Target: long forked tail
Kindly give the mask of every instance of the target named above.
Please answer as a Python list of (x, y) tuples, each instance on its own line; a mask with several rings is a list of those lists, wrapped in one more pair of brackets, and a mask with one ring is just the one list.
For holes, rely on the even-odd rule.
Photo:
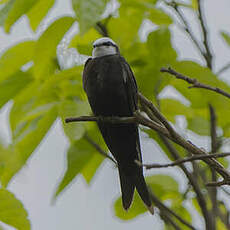
[(133, 198), (134, 190), (135, 190), (135, 186), (132, 180), (128, 177), (119, 169), (120, 182), (121, 186), (122, 196), (122, 201), (123, 207), (126, 211), (129, 208), (132, 202)]
[(130, 177), (131, 176), (126, 176), (119, 168), (120, 181), (121, 185), (122, 197), (122, 203), (125, 210), (127, 210), (130, 206), (132, 202), (135, 188), (136, 186), (137, 191), (139, 194), (141, 198), (152, 215), (153, 213), (154, 215), (154, 210), (150, 197), (145, 180), (143, 175), (138, 173), (137, 175)]
[(143, 201), (152, 215), (154, 214), (154, 208), (152, 204), (148, 190), (143, 174), (139, 174), (134, 177), (135, 178), (134, 181), (137, 191)]

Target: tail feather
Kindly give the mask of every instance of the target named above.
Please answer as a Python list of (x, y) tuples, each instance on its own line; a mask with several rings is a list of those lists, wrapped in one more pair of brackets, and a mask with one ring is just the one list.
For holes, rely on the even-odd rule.
[(134, 176), (127, 176), (118, 166), (119, 170), (120, 180), (122, 196), (122, 201), (123, 207), (126, 211), (129, 208), (132, 202), (135, 188), (136, 187), (138, 193), (145, 204), (146, 206), (149, 210), (151, 214), (154, 214), (154, 210), (150, 197), (148, 190), (143, 174), (139, 172)]
[(141, 174), (137, 175), (136, 174), (134, 182), (138, 193), (145, 204), (149, 210), (151, 214), (154, 214), (154, 210), (150, 197), (148, 189), (143, 175)]
[(126, 211), (129, 208), (132, 202), (133, 198), (134, 191), (135, 187), (133, 181), (128, 177), (120, 170), (119, 169), (120, 180), (122, 195), (122, 201), (123, 207)]

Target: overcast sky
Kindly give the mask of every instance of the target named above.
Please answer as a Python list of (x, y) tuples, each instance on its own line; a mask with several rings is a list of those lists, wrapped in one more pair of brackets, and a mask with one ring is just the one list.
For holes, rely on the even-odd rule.
[[(157, 215), (152, 216), (148, 213), (140, 216), (133, 221), (123, 222), (114, 216), (113, 209), (113, 201), (117, 198), (120, 193), (120, 188), (117, 171), (110, 162), (105, 161), (101, 168), (97, 173), (96, 178), (90, 186), (86, 185), (84, 179), (80, 177), (76, 178), (70, 187), (60, 196), (55, 204), (51, 206), (51, 200), (58, 181), (65, 169), (65, 152), (68, 147), (68, 143), (64, 135), (59, 122), (56, 122), (52, 129), (48, 134), (46, 139), (28, 161), (26, 166), (21, 171), (12, 181), (9, 188), (23, 203), (29, 214), (33, 230), (74, 230), (78, 229), (85, 230), (91, 230), (108, 229), (112, 230), (143, 229), (151, 229), (162, 230), (163, 226)], [(208, 22), (211, 33), (211, 38), (213, 49), (217, 55), (215, 66), (217, 70), (230, 60), (230, 49), (226, 47), (222, 40), (218, 36), (219, 30), (230, 31), (230, 22), (229, 18), (230, 6), (230, 0), (224, 0), (214, 1), (212, 0), (205, 0), (206, 17)], [(0, 52), (16, 42), (26, 39), (37, 37), (30, 29), (26, 17), (24, 17), (14, 25), (9, 35), (4, 34), (2, 29), (0, 29)], [(180, 59), (199, 59), (198, 55), (184, 35), (174, 27), (172, 27), (173, 35), (173, 42), (174, 46), (180, 53)], [(164, 162), (167, 160), (157, 150), (153, 151), (155, 144), (148, 142), (142, 135), (142, 145), (144, 161), (159, 162)], [(63, 15), (73, 14), (69, 0), (59, 0), (50, 13), (47, 22), (54, 17), (59, 17)], [(7, 116), (10, 105), (3, 108), (0, 114), (0, 135), (9, 140), (9, 134)], [(180, 183), (180, 189), (183, 189), (183, 177), (179, 170), (166, 169), (168, 170), (158, 170), (157, 172), (165, 172), (175, 176)], [(230, 72), (222, 76), (226, 79)], [(199, 227), (199, 221), (195, 224)], [(187, 16), (192, 18), (192, 14)]]

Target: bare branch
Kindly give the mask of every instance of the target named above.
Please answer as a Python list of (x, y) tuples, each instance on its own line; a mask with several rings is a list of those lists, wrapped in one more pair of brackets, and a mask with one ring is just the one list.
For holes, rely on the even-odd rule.
[(208, 68), (212, 69), (212, 59), (213, 57), (210, 49), (208, 37), (208, 33), (205, 22), (204, 12), (203, 12), (201, 4), (202, 0), (198, 0), (198, 13), (199, 13), (198, 15), (200, 22), (201, 27), (203, 35), (203, 43), (205, 47), (206, 50), (205, 57), (207, 64)]
[[(217, 130), (217, 119), (215, 111), (211, 104), (209, 105), (210, 117), (210, 127), (211, 145), (211, 151), (213, 154), (217, 153), (218, 149)], [(218, 213), (217, 194), (217, 189), (218, 188), (214, 187), (208, 190), (210, 190), (210, 195), (212, 202), (212, 208), (211, 212), (212, 216), (212, 221), (213, 229), (216, 229), (216, 218)], [(212, 180), (213, 182), (217, 181), (217, 177), (216, 172), (214, 169), (211, 169), (212, 176)], [(212, 155), (211, 153), (210, 155)]]
[(205, 53), (204, 49), (199, 43), (197, 39), (193, 33), (191, 29), (189, 24), (181, 11), (179, 6), (178, 5), (175, 1), (171, 1), (173, 2), (165, 3), (169, 6), (174, 9), (175, 12), (179, 18), (182, 22), (184, 26), (181, 25), (180, 27), (189, 37), (194, 44), (200, 54), (204, 59), (206, 61), (205, 57)]
[(117, 165), (117, 162), (109, 155), (97, 144), (95, 144), (97, 143), (93, 141), (92, 138), (91, 138), (86, 134), (85, 133), (84, 137), (99, 153), (110, 160)]
[[(111, 121), (117, 123), (131, 123), (136, 122), (137, 124), (141, 124), (150, 128), (154, 130), (180, 145), (188, 151), (194, 154), (194, 155), (207, 154), (207, 152), (202, 149), (197, 147), (189, 141), (186, 140), (181, 136), (177, 133), (175, 131), (160, 112), (156, 109), (154, 105), (146, 98), (139, 93), (138, 96), (146, 101), (146, 104), (148, 107), (156, 116), (167, 128), (163, 127), (157, 123), (145, 117), (139, 112), (138, 111), (134, 112), (134, 119), (133, 117), (123, 118), (117, 118), (111, 117), (113, 118), (106, 117), (105, 120), (101, 117), (99, 118), (89, 119), (89, 121), (95, 120), (105, 122), (103, 121), (109, 122)], [(224, 179), (226, 183), (226, 184), (230, 184), (230, 174), (219, 162), (212, 158), (206, 158), (208, 159), (203, 159), (208, 165), (219, 173)], [(82, 121), (86, 121), (85, 117)], [(68, 122), (71, 119), (67, 119)], [(72, 117), (71, 120), (73, 121)]]
[(102, 122), (114, 124), (120, 124), (125, 123), (123, 124), (130, 123), (136, 123), (137, 121), (135, 117), (109, 117), (91, 116), (81, 116), (79, 117), (74, 117), (66, 118), (65, 121), (66, 123), (75, 122), (94, 121), (98, 122)]
[(139, 92), (138, 95), (139, 100), (151, 110), (156, 118), (162, 123), (172, 136), (176, 136), (176, 134), (173, 128), (167, 120), (159, 111), (154, 105)]
[(216, 154), (203, 155), (205, 154), (197, 155), (193, 155), (193, 156), (181, 159), (179, 159), (173, 162), (165, 164), (143, 164), (139, 161), (136, 160), (135, 162), (140, 166), (142, 166), (146, 168), (147, 169), (157, 168), (161, 168), (172, 167), (177, 166), (184, 163), (193, 161), (197, 160), (201, 160), (209, 158), (221, 158), (225, 157), (230, 156), (230, 153), (214, 153)]
[(216, 75), (220, 75), (221, 74), (225, 71), (230, 68), (230, 63), (227, 63), (226, 65), (222, 67), (219, 71), (216, 72)]
[(169, 215), (167, 215), (164, 211), (160, 210), (160, 214), (161, 218), (165, 221), (166, 224), (170, 224), (175, 230), (181, 230), (181, 229)]
[(207, 183), (206, 186), (208, 186), (213, 187), (211, 186), (216, 187), (214, 186), (219, 187), (220, 186), (230, 184), (225, 180), (221, 180), (223, 181), (215, 181)]
[(108, 31), (105, 25), (101, 22), (97, 22), (95, 26), (95, 29), (104, 37), (109, 37)]
[(185, 81), (192, 85), (188, 88), (201, 88), (213, 91), (226, 97), (230, 98), (230, 93), (227, 92), (219, 88), (210, 86), (202, 83), (198, 82), (198, 80), (194, 78), (190, 78), (177, 72), (173, 69), (169, 67), (170, 68), (161, 68), (160, 72), (165, 72), (175, 76), (178, 79), (180, 79)]
[(189, 223), (180, 216), (176, 214), (176, 213), (161, 202), (155, 195), (151, 190), (152, 189), (148, 189), (150, 190), (150, 196), (154, 204), (164, 213), (168, 213), (173, 216), (177, 219), (183, 224), (189, 228), (195, 230), (195, 228)]

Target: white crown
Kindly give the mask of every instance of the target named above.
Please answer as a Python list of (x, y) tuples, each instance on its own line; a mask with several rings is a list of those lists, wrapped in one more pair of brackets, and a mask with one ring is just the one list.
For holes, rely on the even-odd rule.
[(110, 42), (115, 45), (117, 46), (115, 42), (111, 39), (107, 37), (104, 37), (100, 38), (95, 41), (94, 40), (93, 46), (97, 46), (104, 43), (109, 42)]

